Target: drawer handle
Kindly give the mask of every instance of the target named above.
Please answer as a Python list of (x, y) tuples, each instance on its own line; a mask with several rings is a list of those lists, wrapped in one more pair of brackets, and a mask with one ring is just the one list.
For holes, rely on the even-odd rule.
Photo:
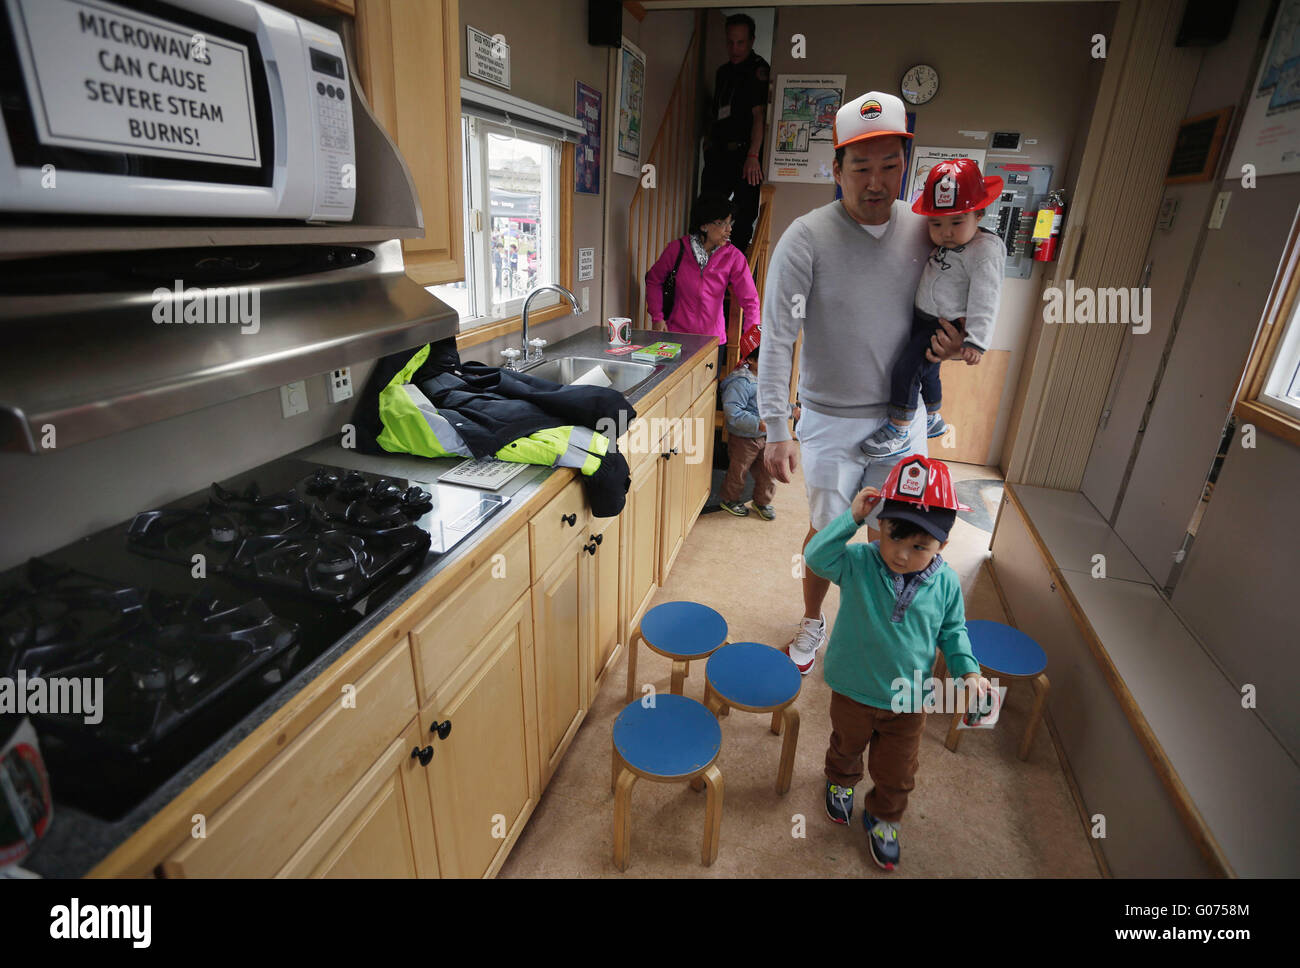
[(561, 514), (562, 521), (570, 526), (576, 526), (577, 516), (575, 512), (570, 514)]
[(594, 556), (598, 547), (594, 541), (593, 542), (584, 546), (584, 550), (586, 550), (590, 555)]
[(603, 541), (603, 534), (599, 535), (593, 535), (592, 538), (596, 545), (601, 545)]
[(422, 767), (427, 767), (434, 754), (433, 748), (431, 745), (421, 749), (418, 746), (412, 749), (411, 756), (412, 759), (418, 759)]
[(1054, 581), (1052, 582), (1051, 582), (1049, 587), (1052, 592), (1056, 592), (1056, 586)]
[(661, 454), (661, 459), (668, 460), (673, 456), (669, 452), (665, 452)]
[(449, 719), (441, 723), (436, 721), (430, 726), (430, 732), (436, 733), (439, 738), (445, 740), (451, 731), (452, 724)]
[(706, 369), (710, 369), (710, 370), (714, 369), (716, 363), (710, 362), (706, 364)]
[(678, 455), (680, 453), (679, 452), (678, 448), (671, 448), (670, 450), (670, 454), (674, 455)]

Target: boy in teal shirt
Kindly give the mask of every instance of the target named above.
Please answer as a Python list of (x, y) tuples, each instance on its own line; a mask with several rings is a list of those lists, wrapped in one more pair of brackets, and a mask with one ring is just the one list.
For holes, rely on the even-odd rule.
[[(864, 799), (864, 820), (874, 861), (884, 870), (894, 870), (900, 858), (898, 827), (914, 783), (926, 713), (921, 696), (912, 696), (912, 684), (932, 673), (937, 648), (942, 649), (950, 675), (963, 677), (972, 699), (976, 690), (982, 707), (991, 687), (973, 656), (965, 627), (964, 604), (958, 576), (940, 557), (959, 508), (945, 464), (912, 454), (896, 464), (882, 490), (863, 488), (848, 509), (815, 535), (805, 548), (805, 563), (815, 573), (836, 583), (841, 589), (840, 607), (824, 663), (824, 676), (833, 691), (831, 709), (832, 732), (825, 762), (827, 814), (832, 821), (846, 825), (851, 817), (854, 787), (863, 776), (863, 752), (870, 746), (867, 767), (875, 786)], [(882, 495), (881, 539), (869, 544), (848, 544)]]

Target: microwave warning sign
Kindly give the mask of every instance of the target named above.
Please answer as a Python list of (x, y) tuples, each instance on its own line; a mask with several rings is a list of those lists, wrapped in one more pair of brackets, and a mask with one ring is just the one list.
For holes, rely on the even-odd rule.
[(249, 51), (245, 46), (98, 0), (8, 0), (38, 136), (42, 144), (256, 167), (261, 165), (253, 102)]

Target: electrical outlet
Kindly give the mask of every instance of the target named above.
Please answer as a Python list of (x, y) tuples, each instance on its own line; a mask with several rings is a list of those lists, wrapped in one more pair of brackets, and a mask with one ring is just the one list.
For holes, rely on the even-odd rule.
[(279, 387), (283, 415), (286, 419), (295, 415), (305, 412), (309, 409), (308, 405), (306, 384), (303, 380)]
[(327, 394), (330, 403), (338, 403), (351, 397), (353, 393), (350, 366), (331, 370), (326, 379)]
[(1229, 190), (1218, 193), (1209, 221), (1208, 228), (1213, 229), (1217, 229), (1221, 228), (1232, 194)]
[(590, 287), (583, 287), (581, 291), (581, 306), (584, 313), (589, 310), (589, 301)]

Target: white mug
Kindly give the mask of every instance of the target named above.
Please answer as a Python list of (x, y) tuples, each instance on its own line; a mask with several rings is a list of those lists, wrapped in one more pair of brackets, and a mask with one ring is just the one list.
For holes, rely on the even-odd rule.
[(630, 329), (631, 319), (624, 317), (613, 317), (606, 320), (606, 336), (608, 344), (617, 346), (630, 345)]

